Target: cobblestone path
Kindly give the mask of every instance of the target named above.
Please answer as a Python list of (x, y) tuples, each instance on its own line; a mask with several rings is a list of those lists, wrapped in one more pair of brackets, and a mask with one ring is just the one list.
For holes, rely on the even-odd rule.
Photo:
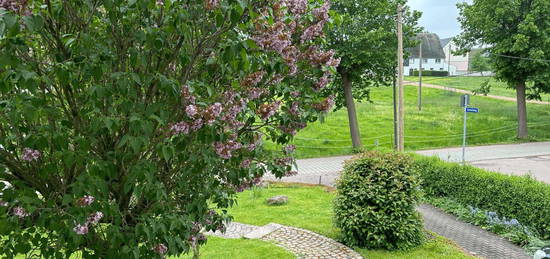
[(331, 239), (310, 231), (292, 227), (283, 226), (261, 238), (262, 240), (271, 241), (292, 252), (299, 258), (315, 258), (340, 259), (363, 258), (362, 256), (350, 248)]
[(271, 223), (264, 226), (256, 226), (244, 224), (236, 222), (233, 222), (227, 225), (227, 229), (225, 233), (215, 232), (209, 232), (206, 234), (226, 238), (253, 238), (262, 240), (272, 242), (295, 254), (298, 258), (311, 259), (315, 258), (322, 259), (347, 259), (364, 258), (352, 249), (334, 240), (310, 231), (298, 228)]

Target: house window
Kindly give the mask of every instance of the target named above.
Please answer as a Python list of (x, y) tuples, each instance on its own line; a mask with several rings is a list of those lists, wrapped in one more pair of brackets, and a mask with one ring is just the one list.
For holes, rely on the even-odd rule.
[(435, 63), (441, 63), (441, 59), (435, 59)]
[(428, 59), (423, 59), (423, 63), (428, 63)]
[(410, 64), (414, 64), (414, 59), (410, 59)]
[(445, 70), (443, 69), (445, 68), (440, 68), (441, 71)]
[(435, 68), (431, 68), (429, 69), (433, 71), (434, 69)]

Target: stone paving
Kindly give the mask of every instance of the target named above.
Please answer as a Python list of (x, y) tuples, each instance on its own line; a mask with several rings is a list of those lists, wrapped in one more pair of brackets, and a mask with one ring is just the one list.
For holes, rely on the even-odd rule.
[(226, 225), (226, 232), (222, 233), (218, 231), (214, 232), (208, 232), (207, 235), (217, 236), (218, 237), (236, 239), (241, 238), (259, 228), (261, 228), (257, 226), (251, 225), (235, 222), (230, 222), (232, 223)]
[(455, 217), (444, 212), (430, 205), (423, 204), (416, 208), (423, 216), (425, 228), (440, 235), (452, 240), (472, 254), (478, 256), (489, 259), (501, 259), (505, 258), (522, 259), (532, 258), (526, 254), (523, 249), (496, 235), (473, 225), (460, 221)]
[(350, 248), (331, 239), (307, 230), (287, 226), (283, 226), (261, 238), (262, 240), (274, 242), (280, 246), (294, 253), (299, 258), (313, 258), (340, 259), (363, 258), (362, 256)]
[(295, 254), (298, 258), (311, 259), (315, 258), (322, 259), (345, 259), (364, 258), (352, 249), (334, 240), (310, 231), (298, 228), (272, 223), (262, 226), (256, 226), (235, 222), (231, 222), (226, 227), (226, 233), (216, 232), (209, 232), (206, 234), (226, 238), (249, 238), (260, 239), (265, 241), (272, 242)]

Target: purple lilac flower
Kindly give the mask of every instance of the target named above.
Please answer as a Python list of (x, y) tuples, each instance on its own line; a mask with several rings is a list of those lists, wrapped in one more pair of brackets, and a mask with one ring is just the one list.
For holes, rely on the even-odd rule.
[(308, 41), (312, 40), (317, 37), (321, 36), (323, 33), (323, 28), (325, 24), (325, 22), (324, 21), (320, 21), (312, 25), (305, 29), (301, 37), (301, 39), (302, 43)]
[(257, 112), (263, 120), (267, 120), (268, 119), (276, 113), (279, 108), (281, 102), (280, 101), (276, 101), (276, 102), (269, 104), (262, 104)]
[(294, 91), (290, 93), (291, 95), (291, 96), (295, 97), (295, 98), (300, 96), (300, 92), (298, 91)]
[(326, 87), (327, 83), (328, 85), (329, 80), (328, 76), (325, 75), (321, 77), (317, 83), (313, 86), (314, 91), (319, 91)]
[(23, 151), (23, 155), (22, 159), (28, 161), (32, 161), (40, 159), (41, 153), (40, 151), (28, 148), (25, 148)]
[(90, 224), (94, 225), (98, 223), (104, 215), (102, 212), (98, 211), (93, 213), (87, 218), (87, 223)]
[(159, 244), (157, 244), (154, 248), (153, 246), (153, 251), (154, 251), (159, 254), (162, 255), (166, 253), (168, 249), (166, 245), (162, 243)]
[(76, 225), (73, 229), (74, 232), (79, 235), (84, 235), (88, 233), (89, 229), (87, 224), (76, 224)]
[(284, 152), (288, 154), (292, 153), (296, 150), (296, 146), (294, 145), (288, 145), (284, 147)]
[(194, 104), (196, 99), (191, 93), (188, 86), (187, 85), (183, 85), (181, 89), (182, 98), (185, 104)]
[(241, 82), (241, 85), (247, 87), (253, 87), (258, 85), (259, 83), (263, 78), (265, 74), (265, 71), (257, 71), (257, 72), (250, 74), (244, 78)]
[(191, 124), (191, 130), (196, 131), (202, 128), (204, 124), (203, 120), (199, 118), (197, 119), (195, 119)]
[(205, 112), (204, 111), (203, 116), (209, 125), (213, 124), (216, 119), (218, 118), (222, 111), (222, 104), (218, 102), (216, 102), (207, 108)]
[(18, 206), (14, 208), (13, 209), (13, 214), (18, 217), (21, 218), (22, 218), (26, 217), (30, 215), (25, 209), (19, 206)]
[(232, 151), (242, 148), (242, 144), (234, 140), (230, 140), (225, 143), (218, 142), (214, 143), (214, 147), (216, 152), (220, 157), (224, 159), (228, 159), (232, 157)]
[(250, 151), (254, 151), (256, 149), (257, 145), (254, 143), (252, 143), (248, 145), (247, 149)]
[[(25, 9), (27, 4), (27, 0), (0, 0), (0, 8), (7, 9), (5, 10), (16, 12), (20, 12), (20, 11)], [(25, 15), (30, 15), (29, 11), (28, 9), (25, 13)]]
[(89, 195), (85, 195), (77, 200), (78, 205), (83, 206), (81, 207), (88, 206), (94, 202), (95, 201), (95, 197)]
[(291, 115), (298, 116), (300, 114), (299, 109), (299, 102), (293, 102), (289, 110), (289, 112)]
[(327, 112), (333, 107), (335, 103), (334, 96), (332, 95), (330, 96), (320, 103), (314, 104), (313, 107), (320, 112)]
[(250, 159), (246, 159), (241, 162), (241, 167), (244, 168), (249, 168), (251, 163), (251, 160)]
[(188, 134), (189, 132), (189, 124), (186, 122), (182, 121), (175, 124), (170, 127), (171, 132), (175, 135), (182, 134)]
[(288, 6), (288, 7), (291, 12), (296, 15), (299, 15), (305, 13), (307, 6), (308, 1), (306, 0), (287, 0), (283, 2)]
[(186, 110), (186, 114), (190, 117), (193, 117), (198, 114), (198, 111), (196, 106), (191, 104), (187, 106), (185, 112)]
[(328, 20), (329, 18), (328, 12), (330, 8), (330, 1), (326, 1), (322, 6), (313, 10), (312, 9), (312, 14), (319, 20)]
[(249, 93), (248, 98), (252, 100), (253, 100), (257, 99), (261, 97), (261, 95), (265, 93), (265, 89), (259, 88), (254, 87), (249, 89)]

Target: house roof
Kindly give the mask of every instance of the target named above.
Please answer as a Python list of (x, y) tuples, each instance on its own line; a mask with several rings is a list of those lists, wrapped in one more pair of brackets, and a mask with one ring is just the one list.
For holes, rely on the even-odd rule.
[(451, 37), (449, 38), (445, 38), (440, 40), (441, 46), (444, 48), (450, 41), (454, 39), (455, 38)]
[[(434, 33), (420, 33), (416, 35), (415, 39), (422, 42), (422, 58), (433, 59), (445, 59), (445, 54), (442, 47), (439, 36)], [(420, 44), (412, 48), (408, 49), (411, 54), (410, 58), (419, 58)]]

